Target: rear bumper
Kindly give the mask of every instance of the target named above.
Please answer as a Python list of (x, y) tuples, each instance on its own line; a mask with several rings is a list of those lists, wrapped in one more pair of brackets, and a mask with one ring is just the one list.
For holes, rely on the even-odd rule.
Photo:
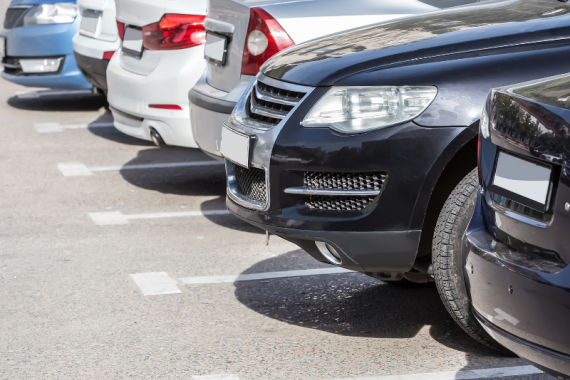
[[(115, 119), (115, 126), (121, 131), (134, 137), (150, 140), (149, 128), (152, 127), (157, 130), (167, 144), (194, 148), (198, 148), (193, 137), (189, 116), (190, 112), (187, 96), (188, 89), (192, 87), (204, 69), (205, 64), (200, 53), (202, 47), (191, 48), (165, 52), (157, 66), (149, 75), (136, 74), (123, 68), (120, 61), (120, 54), (116, 53), (109, 63), (107, 71), (108, 99), (110, 106), (131, 116), (131, 117)], [(181, 106), (182, 110), (172, 110), (149, 108), (149, 104), (168, 104)]]
[(88, 82), (92, 84), (96, 87), (102, 89), (106, 91), (107, 89), (106, 70), (110, 61), (106, 60), (85, 56), (75, 52), (75, 57), (77, 65), (81, 72)]
[(352, 232), (342, 231), (306, 230), (291, 228), (283, 228), (254, 222), (251, 220), (256, 212), (240, 207), (228, 198), (226, 203), (229, 211), (239, 218), (270, 233), (281, 237), (296, 244), (307, 252), (318, 261), (330, 263), (317, 248), (315, 241), (322, 242), (332, 245), (341, 257), (341, 267), (362, 272), (408, 272), (414, 264), (422, 230)]
[(253, 76), (243, 75), (238, 84), (231, 92), (225, 92), (208, 85), (205, 72), (188, 94), (188, 98), (190, 102), (192, 128), (194, 137), (199, 148), (207, 154), (217, 159), (223, 159), (219, 151), (221, 140), (221, 136), (222, 124), (228, 121), (230, 115), (237, 102), (242, 95), (249, 84), (254, 78)]
[(556, 264), (531, 254), (519, 252), (495, 239), (486, 229), (483, 219), (481, 195), (464, 240), (466, 263), (465, 277), (470, 291), (472, 304), (483, 327), (499, 342), (523, 358), (552, 373), (570, 375), (570, 330), (567, 325), (570, 317), (570, 267)]

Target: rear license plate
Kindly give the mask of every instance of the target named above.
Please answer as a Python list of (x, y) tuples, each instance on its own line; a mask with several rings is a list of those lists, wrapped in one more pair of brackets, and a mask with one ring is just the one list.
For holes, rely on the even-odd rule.
[(220, 153), (227, 159), (239, 165), (249, 169), (249, 163), (251, 140), (249, 136), (239, 133), (229, 128), (225, 125), (223, 125)]
[(499, 156), (497, 162), (492, 187), (492, 191), (497, 194), (501, 195), (540, 211), (547, 211), (547, 206), (550, 187), (550, 181), (552, 169), (550, 167), (539, 165), (529, 161), (507, 154), (503, 152), (499, 152)]
[(0, 37), (0, 58), (3, 58), (6, 54), (6, 38), (4, 37)]
[(94, 36), (96, 32), (98, 25), (101, 13), (100, 11), (91, 10), (89, 9), (85, 9), (82, 14), (82, 17), (79, 30), (80, 33), (86, 35), (90, 36)]
[(224, 66), (226, 62), (227, 50), (227, 38), (207, 31), (206, 40), (205, 51), (204, 56), (206, 60), (218, 66)]
[(143, 51), (143, 37), (142, 30), (134, 28), (129, 26), (125, 30), (123, 45), (122, 49), (127, 53), (140, 57)]

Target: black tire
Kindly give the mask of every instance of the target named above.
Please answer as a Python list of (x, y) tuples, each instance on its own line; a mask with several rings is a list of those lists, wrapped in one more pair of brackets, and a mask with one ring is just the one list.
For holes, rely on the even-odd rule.
[(497, 342), (481, 327), (473, 314), (470, 301), (465, 284), (464, 275), (465, 258), (463, 257), (461, 248), (463, 236), (471, 219), (477, 199), (478, 179), (477, 169), (474, 169), (457, 185), (446, 201), (440, 214), (436, 225), (432, 247), (432, 256), (433, 270), (437, 289), (448, 312), (464, 331), (481, 344), (509, 356), (514, 356), (511, 352)]

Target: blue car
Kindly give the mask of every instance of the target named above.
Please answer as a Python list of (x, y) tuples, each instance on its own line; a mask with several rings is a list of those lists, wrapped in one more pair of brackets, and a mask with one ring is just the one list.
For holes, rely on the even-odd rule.
[(72, 39), (78, 31), (80, 20), (75, 0), (13, 0), (7, 10), (4, 22), (0, 31), (0, 53), (4, 70), (1, 74), (4, 79), (24, 86), (52, 88), (81, 89), (89, 89), (93, 86), (83, 76), (76, 64), (72, 43)]

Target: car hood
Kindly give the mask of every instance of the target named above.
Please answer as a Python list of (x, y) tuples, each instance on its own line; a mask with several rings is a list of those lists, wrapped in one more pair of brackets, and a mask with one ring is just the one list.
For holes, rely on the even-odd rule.
[(314, 40), (292, 47), (271, 58), (262, 68), (263, 74), (273, 78), (295, 83), (316, 86), (330, 86), (341, 79), (360, 72), (394, 67), (400, 65), (413, 65), (431, 59), (449, 60), (467, 53), (499, 54), (502, 49), (564, 39), (570, 34), (570, 6), (554, 0), (509, 0), (505, 1), (489, 1), (401, 19), (368, 26)]

